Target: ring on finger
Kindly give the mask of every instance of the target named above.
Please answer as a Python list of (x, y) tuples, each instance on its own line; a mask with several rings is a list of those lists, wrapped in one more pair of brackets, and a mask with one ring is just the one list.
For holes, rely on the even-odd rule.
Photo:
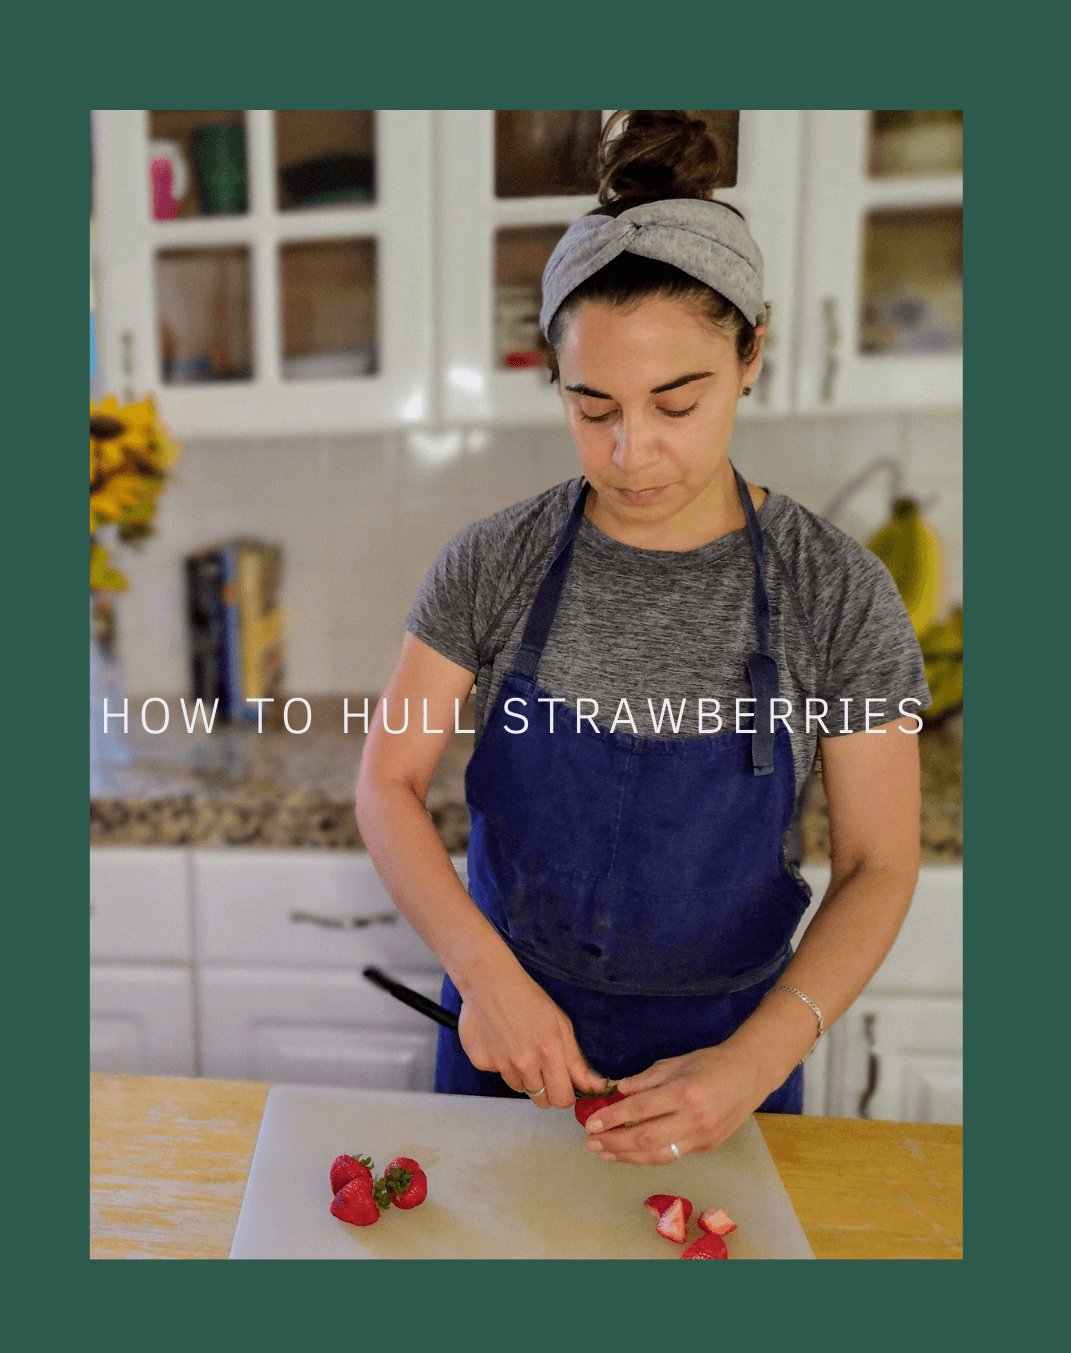
[(675, 1159), (679, 1159), (681, 1154), (681, 1153), (676, 1143), (671, 1142), (669, 1145), (669, 1149)]
[(530, 1099), (534, 1099), (546, 1093), (545, 1084), (537, 1090), (532, 1091), (525, 1088), (524, 1092)]

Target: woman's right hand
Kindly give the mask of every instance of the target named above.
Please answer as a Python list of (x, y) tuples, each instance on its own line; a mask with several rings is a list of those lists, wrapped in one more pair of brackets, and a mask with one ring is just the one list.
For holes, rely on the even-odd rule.
[(592, 1070), (578, 1047), (569, 1018), (511, 956), (480, 979), (465, 985), (458, 1032), (463, 1048), (476, 1069), (499, 1073), (510, 1087), (518, 1092), (546, 1089), (531, 1101), (540, 1107), (572, 1108), (575, 1100), (574, 1090), (597, 1091), (604, 1087), (606, 1079)]

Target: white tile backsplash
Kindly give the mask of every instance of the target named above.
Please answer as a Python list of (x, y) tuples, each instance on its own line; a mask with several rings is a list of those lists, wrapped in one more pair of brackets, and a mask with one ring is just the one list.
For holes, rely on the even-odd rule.
[[(156, 534), (138, 550), (117, 547), (116, 561), (130, 579), (130, 590), (119, 597), (122, 657), (127, 690), (135, 694), (187, 695), (189, 686), (182, 559), (186, 553), (242, 532), (281, 543), (285, 553), (283, 604), (287, 612), (288, 693), (308, 695), (381, 689), (390, 675), (404, 634), (403, 621), (419, 582), (444, 543), (464, 525), (574, 475), (578, 467), (569, 431), (559, 428), (490, 428), (323, 438), (188, 442), (177, 468), (177, 480), (160, 499)], [(738, 423), (730, 455), (750, 480), (777, 489), (823, 515), (845, 484), (879, 459), (894, 459), (901, 468), (901, 490), (919, 498), (945, 549), (945, 605), (962, 597), (962, 419), (957, 413), (858, 417), (789, 418)], [(862, 539), (887, 517), (892, 478), (880, 470), (834, 516), (837, 525)]]

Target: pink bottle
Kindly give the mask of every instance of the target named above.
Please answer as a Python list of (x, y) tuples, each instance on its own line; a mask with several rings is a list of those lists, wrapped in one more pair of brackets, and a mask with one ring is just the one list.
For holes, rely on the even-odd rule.
[(170, 158), (152, 158), (150, 165), (152, 204), (152, 215), (155, 220), (170, 220), (177, 218), (178, 206), (172, 192), (174, 169)]

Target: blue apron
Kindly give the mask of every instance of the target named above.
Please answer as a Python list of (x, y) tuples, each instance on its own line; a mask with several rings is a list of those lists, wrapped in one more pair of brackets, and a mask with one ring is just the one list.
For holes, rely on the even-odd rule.
[[(790, 940), (809, 902), (808, 893), (784, 862), (783, 840), (794, 813), (796, 790), (791, 742), (783, 723), (771, 732), (768, 702), (779, 694), (778, 668), (770, 647), (770, 605), (765, 583), (762, 534), (744, 479), (733, 468), (756, 564), (754, 611), (759, 647), (745, 664), (755, 703), (752, 731), (731, 731), (685, 739), (654, 739), (596, 727), (558, 699), (536, 685), (538, 666), (558, 609), (589, 485), (583, 481), (536, 596), (514, 663), (499, 690), (466, 771), (466, 795), (471, 823), (468, 857), (469, 894), (525, 969), (570, 1018), (581, 1050), (594, 1070), (615, 1080), (644, 1071), (652, 1062), (723, 1042), (748, 1018), (792, 957)], [(455, 1032), (440, 1028), (435, 1089), (445, 1093), (513, 1096), (499, 1075), (474, 1069)], [(799, 1067), (760, 1107), (771, 1112), (802, 1112), (802, 1075)], [(448, 977), (442, 991), (442, 1005), (459, 1013), (460, 996)]]

